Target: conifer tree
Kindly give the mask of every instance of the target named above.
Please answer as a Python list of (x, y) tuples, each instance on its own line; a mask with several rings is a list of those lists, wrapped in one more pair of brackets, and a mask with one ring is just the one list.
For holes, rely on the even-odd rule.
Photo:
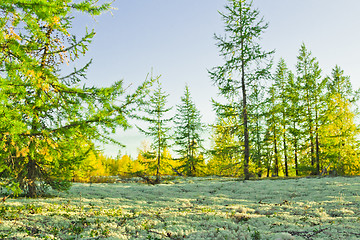
[(252, 116), (249, 120), (249, 131), (250, 135), (249, 137), (251, 144), (250, 152), (250, 156), (253, 162), (255, 170), (255, 174), (259, 177), (263, 176), (262, 175), (263, 169), (264, 148), (265, 122), (265, 116), (266, 96), (265, 87), (259, 83), (252, 86), (252, 92), (249, 96), (249, 114)]
[(266, 114), (266, 118), (268, 130), (267, 131), (268, 138), (272, 144), (273, 149), (274, 167), (274, 176), (279, 176), (280, 158), (279, 148), (280, 130), (280, 118), (279, 113), (278, 94), (278, 90), (273, 84), (269, 89), (268, 97), (267, 101), (268, 107)]
[(298, 59), (296, 67), (297, 69), (298, 79), (301, 89), (302, 98), (304, 102), (304, 106), (306, 109), (306, 116), (305, 120), (306, 124), (309, 148), (310, 151), (309, 156), (312, 169), (312, 173), (317, 174), (319, 173), (319, 165), (320, 167), (319, 158), (319, 121), (320, 95), (322, 94), (320, 81), (321, 75), (321, 70), (318, 62), (315, 57), (313, 57), (311, 52), (307, 50), (305, 44), (302, 44), (299, 51)]
[(299, 90), (300, 86), (299, 85), (298, 79), (296, 79), (293, 73), (290, 70), (288, 73), (288, 99), (289, 109), (288, 113), (289, 119), (289, 127), (288, 127), (292, 149), (295, 167), (295, 173), (297, 177), (301, 173), (299, 172), (300, 162), (300, 154), (303, 136), (304, 136), (303, 131), (303, 122), (304, 108), (302, 104), (301, 98), (301, 94)]
[(211, 174), (225, 176), (238, 176), (241, 168), (241, 158), (243, 155), (243, 151), (241, 151), (241, 147), (243, 144), (243, 127), (239, 124), (240, 120), (240, 116), (239, 111), (241, 111), (241, 107), (236, 103), (231, 101), (230, 104), (226, 104), (226, 105), (213, 101), (213, 107), (217, 116), (215, 124), (212, 125), (213, 133), (211, 137), (212, 141), (212, 144), (210, 152), (211, 158), (207, 165)]
[(288, 69), (284, 60), (285, 59), (280, 59), (274, 77), (274, 85), (273, 83), (274, 88), (278, 89), (278, 96), (277, 109), (278, 113), (277, 114), (279, 118), (279, 123), (278, 121), (280, 131), (279, 134), (282, 140), (282, 148), (285, 170), (284, 168), (285, 177), (289, 176), (288, 152), (288, 128), (290, 116), (289, 115), (289, 107), (288, 103), (289, 99), (289, 74)]
[(199, 111), (196, 107), (191, 97), (189, 89), (186, 84), (184, 96), (181, 97), (181, 104), (177, 106), (177, 112), (174, 119), (175, 129), (174, 138), (175, 144), (179, 148), (175, 151), (180, 155), (180, 159), (181, 164), (180, 169), (183, 174), (190, 176), (194, 176), (198, 173), (203, 164), (203, 159), (199, 151), (202, 147), (203, 138), (202, 140), (201, 135), (204, 130), (204, 124), (201, 123), (201, 116)]
[(0, 123), (0, 174), (17, 183), (28, 197), (35, 197), (42, 193), (44, 186), (50, 186), (56, 189), (68, 187), (74, 169), (81, 164), (88, 150), (80, 151), (81, 145), (87, 142), (90, 149), (92, 140), (118, 143), (107, 136), (119, 128), (129, 128), (128, 117), (133, 114), (144, 94), (149, 83), (145, 83), (132, 94), (125, 95), (122, 80), (107, 88), (79, 87), (80, 81), (84, 80), (90, 63), (81, 68), (67, 74), (62, 71), (66, 64), (75, 61), (79, 56), (84, 54), (95, 33), (94, 31), (88, 32), (82, 37), (78, 38), (70, 33), (73, 14), (76, 11), (95, 16), (110, 8), (110, 4), (96, 5), (96, 1), (55, 0), (51, 1), (43, 0), (32, 1), (14, 0), (1, 0), (0, 5)]
[(139, 130), (147, 136), (151, 137), (153, 141), (151, 145), (152, 150), (144, 154), (145, 159), (147, 159), (148, 167), (151, 170), (155, 170), (156, 178), (155, 183), (160, 183), (160, 177), (163, 161), (165, 157), (163, 154), (164, 150), (169, 146), (170, 133), (170, 127), (166, 126), (168, 122), (172, 121), (172, 118), (168, 118), (166, 115), (172, 108), (166, 108), (167, 99), (168, 95), (162, 89), (160, 80), (160, 76), (155, 78), (151, 77), (152, 79), (156, 81), (156, 88), (150, 96), (146, 107), (144, 111), (146, 115), (141, 118), (150, 125), (147, 129), (148, 130), (138, 127)]
[(225, 24), (225, 32), (228, 34), (224, 37), (215, 35), (219, 49), (225, 61), (224, 65), (216, 67), (209, 71), (212, 80), (220, 90), (220, 94), (229, 99), (238, 96), (237, 102), (242, 106), (241, 116), (243, 128), (243, 134), (244, 144), (243, 151), (244, 155), (243, 163), (244, 175), (245, 179), (249, 179), (250, 175), (249, 169), (250, 153), (250, 145), (248, 124), (249, 120), (248, 95), (251, 94), (251, 86), (255, 83), (269, 76), (268, 72), (270, 65), (265, 60), (270, 56), (272, 52), (264, 52), (258, 42), (262, 34), (268, 25), (264, 23), (263, 18), (259, 19), (259, 11), (253, 9), (252, 2), (243, 0), (229, 0), (225, 7), (227, 11), (226, 13), (220, 13)]
[(357, 98), (357, 94), (353, 90), (349, 77), (344, 75), (344, 71), (337, 65), (332, 71), (331, 77), (328, 77), (327, 86), (327, 101), (326, 122), (321, 127), (321, 131), (324, 138), (323, 149), (325, 156), (324, 155), (323, 173), (330, 171), (336, 172), (336, 174), (347, 175), (351, 175), (360, 171), (360, 165), (358, 149), (359, 144), (358, 141), (359, 131), (355, 122), (355, 102)]

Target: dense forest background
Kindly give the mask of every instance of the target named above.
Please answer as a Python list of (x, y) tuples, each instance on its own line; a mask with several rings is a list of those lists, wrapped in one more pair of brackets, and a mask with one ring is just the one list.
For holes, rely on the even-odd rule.
[[(14, 194), (23, 191), (28, 197), (35, 197), (45, 192), (48, 187), (60, 190), (68, 189), (71, 181), (82, 181), (86, 182), (107, 181), (105, 176), (141, 177), (153, 183), (159, 183), (163, 175), (200, 176), (212, 175), (241, 177), (245, 179), (265, 177), (323, 175), (358, 175), (360, 171), (358, 112), (357, 103), (360, 93), (352, 88), (349, 78), (340, 67), (335, 65), (331, 73), (323, 73), (318, 62), (304, 43), (300, 46), (297, 57), (296, 72), (290, 71), (283, 59), (276, 63), (272, 59), (273, 51), (263, 51), (260, 42), (261, 36), (268, 26), (250, 1), (229, 0), (224, 12), (220, 13), (224, 23), (225, 32), (223, 36), (215, 34), (215, 41), (224, 64), (208, 70), (209, 82), (218, 88), (219, 96), (211, 100), (217, 120), (208, 127), (203, 123), (189, 86), (184, 86), (184, 93), (176, 106), (168, 106), (168, 95), (162, 87), (161, 76), (149, 74), (146, 80), (131, 92), (120, 80), (107, 87), (81, 86), (91, 62), (64, 75), (62, 68), (85, 54), (94, 35), (94, 31), (87, 32), (80, 38), (69, 33), (73, 17), (71, 12), (81, 12), (94, 17), (111, 8), (111, 4), (96, 5), (96, 1), (73, 2), (69, 0), (48, 2), (43, 0), (32, 2), (5, 0), (0, 3), (1, 26), (0, 45), (1, 49), (0, 82), (0, 171), (1, 185)], [(131, 118), (145, 123), (137, 129), (152, 140), (150, 144), (143, 143), (135, 160), (126, 155), (120, 155), (115, 158), (107, 157), (96, 147), (97, 143), (122, 145), (110, 136), (121, 129), (126, 130), (131, 126)], [(211, 145), (205, 148), (203, 143), (209, 132)], [(168, 116), (172, 107), (177, 113), (173, 116)]]

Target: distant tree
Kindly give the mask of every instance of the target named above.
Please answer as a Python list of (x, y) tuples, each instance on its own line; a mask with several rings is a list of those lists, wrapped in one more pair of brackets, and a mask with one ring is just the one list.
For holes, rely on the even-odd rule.
[(299, 169), (300, 163), (299, 159), (300, 159), (301, 146), (303, 141), (304, 131), (303, 125), (304, 111), (303, 103), (301, 100), (301, 92), (299, 91), (300, 87), (298, 79), (296, 79), (293, 73), (289, 71), (288, 74), (288, 105), (289, 109), (288, 114), (289, 120), (289, 124), (288, 128), (290, 145), (292, 148), (293, 155), (295, 167), (295, 175), (297, 176), (300, 174)]
[(267, 104), (268, 106), (266, 114), (267, 132), (267, 137), (268, 141), (272, 143), (271, 145), (273, 148), (273, 154), (272, 154), (274, 161), (273, 160), (274, 168), (273, 175), (275, 176), (279, 176), (280, 157), (279, 148), (280, 131), (281, 131), (280, 125), (280, 121), (281, 119), (279, 113), (279, 107), (280, 107), (278, 102), (279, 98), (278, 93), (279, 95), (277, 87), (273, 85), (269, 88), (268, 95)]
[(160, 76), (155, 78), (150, 77), (156, 81), (156, 88), (153, 92), (149, 97), (146, 108), (144, 110), (145, 116), (142, 117), (142, 120), (148, 123), (149, 127), (145, 129), (138, 127), (139, 130), (147, 136), (151, 137), (153, 141), (151, 145), (151, 150), (143, 153), (143, 155), (146, 160), (146, 165), (150, 171), (155, 170), (156, 179), (155, 183), (160, 183), (160, 172), (162, 167), (162, 163), (165, 157), (163, 154), (164, 150), (169, 146), (170, 132), (169, 134), (171, 128), (165, 124), (173, 120), (165, 115), (173, 108), (166, 108), (167, 99), (168, 95), (164, 92), (161, 86), (160, 80)]
[(321, 132), (324, 139), (322, 146), (325, 155), (323, 159), (324, 163), (322, 167), (325, 172), (333, 171), (341, 175), (352, 175), (357, 173), (360, 171), (359, 150), (358, 151), (359, 143), (358, 138), (360, 133), (355, 121), (356, 113), (355, 102), (358, 96), (352, 87), (349, 77), (344, 75), (344, 71), (337, 65), (332, 71), (331, 76), (327, 78), (327, 100), (328, 106), (325, 114), (326, 118), (326, 122), (321, 127)]
[(207, 165), (208, 173), (213, 175), (230, 176), (239, 176), (239, 171), (241, 168), (241, 158), (243, 154), (241, 147), (243, 144), (243, 129), (239, 122), (241, 108), (236, 103), (232, 102), (229, 104), (224, 105), (217, 102), (213, 101), (213, 107), (217, 116), (215, 124), (212, 126), (213, 132), (211, 136), (212, 144), (211, 149), (209, 152), (211, 157)]
[(226, 6), (227, 13), (220, 13), (225, 23), (225, 31), (228, 35), (224, 37), (215, 35), (215, 39), (218, 41), (217, 45), (225, 61), (225, 65), (214, 68), (209, 72), (212, 80), (218, 87), (222, 95), (227, 98), (231, 98), (235, 96), (239, 96), (237, 101), (241, 102), (242, 108), (241, 116), (243, 128), (244, 147), (243, 148), (244, 155), (243, 166), (245, 179), (249, 179), (250, 175), (249, 169), (250, 153), (250, 148), (248, 122), (249, 114), (248, 103), (248, 95), (253, 84), (269, 76), (269, 71), (270, 65), (264, 61), (273, 53), (263, 51), (258, 42), (262, 34), (268, 25), (264, 23), (263, 19), (259, 19), (259, 10), (253, 10), (252, 2), (243, 0), (229, 0)]
[(14, 0), (1, 0), (0, 5), (0, 60), (0, 159), (0, 174), (17, 183), (28, 197), (35, 197), (42, 193), (44, 186), (50, 186), (56, 189), (67, 188), (72, 177), (73, 170), (86, 158), (83, 151), (78, 151), (84, 143), (88, 142), (89, 147), (94, 146), (89, 143), (93, 140), (118, 143), (108, 135), (120, 127), (124, 129), (129, 127), (128, 118), (133, 115), (147, 90), (149, 84), (148, 80), (132, 94), (126, 95), (121, 81), (115, 83), (111, 86), (102, 88), (88, 87), (80, 87), (80, 83), (85, 77), (90, 63), (65, 75), (61, 69), (66, 68), (66, 63), (71, 63), (86, 52), (88, 45), (95, 34), (95, 31), (88, 32), (80, 39), (70, 33), (74, 10), (93, 16), (96, 16), (110, 8), (110, 4), (96, 5), (94, 1), (65, 1), (55, 0), (51, 1), (43, 0), (32, 1)]
[(258, 177), (262, 176), (264, 164), (264, 149), (265, 123), (265, 115), (266, 97), (266, 93), (265, 88), (259, 81), (258, 84), (254, 84), (252, 87), (252, 92), (249, 96), (249, 114), (252, 116), (249, 120), (249, 140), (251, 144), (250, 151), (250, 159), (252, 159), (254, 167), (254, 172)]
[[(104, 165), (101, 159), (104, 158), (104, 157), (100, 151), (95, 148), (89, 148), (89, 146), (85, 145), (83, 147), (83, 153), (86, 158), (82, 161), (80, 165), (76, 166), (73, 171), (73, 176), (72, 180), (76, 182), (91, 182), (91, 178), (95, 176), (107, 176), (108, 174)], [(77, 151), (81, 152), (81, 149)]]
[(202, 140), (201, 136), (204, 130), (204, 125), (201, 121), (201, 116), (199, 111), (196, 107), (192, 99), (190, 93), (189, 88), (186, 84), (184, 95), (181, 98), (181, 104), (177, 105), (177, 111), (174, 120), (174, 137), (175, 145), (178, 147), (176, 151), (180, 156), (179, 160), (181, 163), (179, 170), (186, 175), (190, 176), (194, 176), (199, 172), (201, 167), (203, 167), (203, 160), (199, 151), (202, 147), (203, 138)]
[(298, 60), (296, 65), (300, 90), (301, 88), (302, 99), (304, 102), (304, 106), (306, 109), (306, 116), (305, 121), (307, 130), (305, 131), (306, 135), (307, 133), (310, 152), (310, 159), (311, 167), (313, 168), (312, 173), (319, 174), (320, 169), (319, 154), (320, 149), (319, 146), (319, 118), (320, 98), (323, 93), (321, 90), (323, 84), (320, 83), (321, 74), (321, 70), (318, 62), (315, 57), (313, 57), (311, 52), (307, 50), (305, 44), (302, 44), (299, 51)]

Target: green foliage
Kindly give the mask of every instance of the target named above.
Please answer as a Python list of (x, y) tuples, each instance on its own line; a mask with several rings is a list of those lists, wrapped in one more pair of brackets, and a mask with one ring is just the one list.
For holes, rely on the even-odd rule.
[(359, 130), (355, 122), (355, 110), (354, 101), (356, 98), (356, 94), (353, 90), (348, 76), (344, 76), (344, 71), (337, 65), (333, 70), (331, 76), (327, 80), (327, 109), (325, 113), (325, 117), (326, 119), (320, 129), (322, 140), (322, 165), (325, 173), (328, 172), (341, 175), (353, 175), (359, 172), (360, 168), (359, 151), (359, 142), (358, 138), (359, 134)]
[(179, 160), (181, 164), (179, 168), (181, 172), (188, 176), (195, 176), (200, 174), (203, 170), (200, 169), (204, 167), (204, 160), (199, 150), (202, 149), (202, 144), (203, 140), (200, 135), (203, 133), (205, 125), (201, 123), (201, 116), (199, 111), (196, 107), (191, 97), (190, 92), (188, 86), (186, 86), (184, 96), (181, 97), (181, 104), (177, 106), (177, 112), (174, 119), (175, 129), (174, 137), (175, 145), (179, 147), (176, 151), (180, 156)]
[(63, 1), (58, 0), (50, 1), (41, 0), (34, 2), (18, 0), (12, 1), (5, 0), (0, 2), (1, 27), (0, 36), (1, 58), (0, 71), (0, 156), (3, 160), (0, 165), (9, 166), (8, 170), (1, 167), (1, 176), (16, 179), (27, 196), (34, 197), (40, 194), (47, 184), (58, 189), (69, 187), (63, 183), (71, 179), (73, 170), (86, 158), (87, 150), (83, 151), (81, 145), (96, 140), (102, 142), (117, 142), (107, 136), (118, 128), (129, 128), (128, 117), (133, 113), (150, 83), (147, 81), (132, 94), (125, 95), (122, 81), (118, 81), (111, 86), (103, 88), (87, 87), (80, 87), (80, 83), (84, 78), (90, 62), (80, 69), (76, 69), (68, 74), (64, 74), (65, 65), (76, 60), (79, 56), (85, 54), (87, 47), (94, 35), (94, 31), (88, 32), (79, 39), (70, 34), (72, 15), (73, 11), (80, 11), (95, 16), (110, 8), (110, 4), (96, 5), (96, 1), (84, 1), (75, 3), (71, 0)]
[(160, 182), (160, 178), (161, 170), (164, 167), (162, 163), (166, 156), (163, 154), (165, 149), (169, 146), (168, 142), (170, 138), (169, 134), (170, 128), (166, 124), (172, 120), (172, 118), (169, 118), (165, 115), (172, 109), (166, 107), (167, 99), (168, 95), (164, 92), (161, 86), (160, 80), (160, 76), (155, 78), (151, 77), (152, 80), (156, 81), (157, 87), (149, 97), (146, 107), (144, 110), (145, 115), (141, 119), (149, 124), (147, 130), (142, 128), (138, 127), (139, 130), (147, 136), (151, 137), (153, 141), (151, 148), (146, 151), (142, 153), (145, 160), (144, 163), (148, 169), (148, 170), (153, 171), (155, 170), (156, 182)]
[(249, 179), (250, 175), (249, 168), (251, 142), (250, 144), (248, 124), (252, 116), (249, 111), (250, 107), (248, 105), (249, 98), (254, 85), (258, 85), (259, 82), (269, 77), (269, 69), (271, 65), (267, 61), (272, 52), (267, 52), (262, 50), (258, 42), (263, 32), (267, 29), (268, 25), (264, 23), (263, 19), (259, 17), (259, 11), (253, 9), (252, 1), (239, 0), (229, 0), (225, 8), (227, 13), (220, 13), (225, 24), (225, 32), (228, 34), (224, 37), (214, 35), (217, 41), (217, 45), (225, 61), (224, 65), (215, 68), (209, 72), (210, 76), (222, 95), (230, 101), (234, 100), (241, 106), (240, 119), (239, 125), (243, 125), (243, 137), (244, 145), (243, 149), (244, 153), (243, 167), (245, 179)]
[(207, 165), (208, 169), (208, 174), (214, 175), (231, 176), (239, 176), (242, 153), (241, 148), (243, 144), (243, 139), (242, 135), (243, 129), (241, 125), (239, 125), (240, 119), (238, 111), (241, 111), (236, 103), (224, 105), (219, 103), (213, 102), (214, 108), (217, 114), (217, 118), (216, 122), (212, 127), (213, 131), (212, 138), (212, 146), (210, 151), (211, 157)]
[(306, 160), (312, 167), (316, 166), (317, 170), (312, 173), (314, 174), (319, 174), (320, 168), (319, 151), (319, 134), (320, 116), (321, 102), (322, 100), (324, 83), (321, 82), (321, 70), (319, 66), (319, 63), (315, 57), (313, 57), (311, 52), (307, 50), (305, 44), (302, 44), (300, 48), (296, 67), (297, 71), (300, 90), (302, 105), (305, 110), (303, 117), (304, 123), (304, 133), (308, 140), (305, 143), (304, 148), (306, 149), (308, 158)]

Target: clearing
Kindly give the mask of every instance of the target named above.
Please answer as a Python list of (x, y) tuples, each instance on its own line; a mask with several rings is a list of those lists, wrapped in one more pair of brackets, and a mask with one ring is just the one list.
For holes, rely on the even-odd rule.
[(8, 199), (0, 205), (0, 239), (222, 239), (280, 239), (284, 240), (297, 239), (360, 239), (360, 177), (306, 178), (279, 180), (239, 181), (235, 178), (172, 178), (159, 185), (147, 185), (135, 182), (106, 184), (85, 184), (75, 183), (69, 191), (60, 193), (52, 192), (53, 197), (36, 199), (21, 198), (17, 199)]

